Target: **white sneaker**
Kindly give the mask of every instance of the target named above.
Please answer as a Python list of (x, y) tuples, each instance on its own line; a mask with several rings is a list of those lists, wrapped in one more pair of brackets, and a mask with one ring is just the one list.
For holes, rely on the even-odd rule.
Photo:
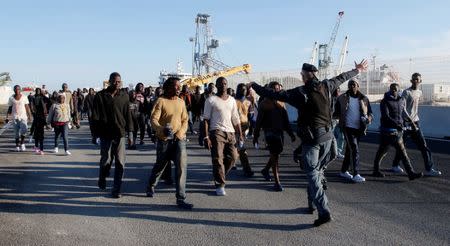
[(341, 177), (352, 180), (353, 178), (353, 176), (347, 171), (343, 173), (341, 171), (340, 176)]
[(392, 172), (397, 173), (402, 173), (405, 171), (399, 166), (393, 166), (391, 169)]
[(58, 147), (55, 147), (53, 152), (56, 153), (58, 153), (59, 152)]
[(25, 151), (26, 149), (26, 148), (25, 144), (23, 144), (20, 146), (21, 150), (21, 151)]
[(219, 196), (226, 196), (225, 188), (224, 187), (220, 187), (216, 189), (216, 195)]
[(71, 151), (70, 153), (67, 149), (67, 151), (65, 151), (65, 153), (68, 157), (69, 156), (71, 155)]
[(20, 152), (21, 150), (21, 149), (18, 145), (15, 150), (17, 151), (15, 152)]
[(353, 180), (353, 182), (357, 183), (361, 183), (366, 181), (364, 177), (363, 177), (358, 174), (354, 176), (352, 180)]
[(38, 148), (34, 148), (34, 152), (39, 153), (40, 151), (40, 149)]
[(438, 170), (432, 169), (429, 171), (424, 172), (425, 177), (426, 176), (430, 176), (435, 177), (433, 176), (438, 176), (442, 175), (442, 172)]

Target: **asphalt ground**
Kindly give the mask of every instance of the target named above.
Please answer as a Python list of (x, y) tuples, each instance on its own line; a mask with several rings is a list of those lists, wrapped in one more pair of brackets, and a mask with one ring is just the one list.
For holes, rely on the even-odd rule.
[[(85, 121), (82, 128), (69, 131), (71, 156), (51, 153), (53, 132), (46, 132), (45, 148), (48, 152), (42, 156), (33, 154), (30, 143), (26, 152), (14, 152), (12, 131), (5, 131), (0, 137), (0, 245), (344, 245), (450, 245), (450, 181), (450, 141), (429, 140), (438, 168), (443, 172), (443, 176), (409, 181), (406, 175), (386, 172), (387, 178), (370, 177), (377, 145), (377, 136), (373, 132), (363, 139), (361, 145), (361, 173), (368, 181), (362, 184), (349, 183), (338, 176), (341, 161), (337, 160), (327, 168), (328, 189), (327, 193), (334, 218), (333, 222), (316, 228), (311, 225), (317, 215), (307, 214), (306, 182), (305, 175), (292, 160), (292, 151), (298, 143), (287, 143), (280, 161), (281, 181), (286, 190), (282, 192), (272, 192), (273, 183), (264, 181), (259, 172), (268, 160), (268, 152), (261, 149), (257, 150), (251, 147), (251, 140), (247, 141), (250, 161), (256, 175), (252, 178), (244, 178), (240, 165), (237, 161), (238, 169), (228, 174), (227, 197), (215, 197), (212, 181), (210, 154), (198, 145), (195, 136), (189, 136), (191, 140), (188, 144), (188, 179), (187, 184), (188, 200), (196, 205), (192, 211), (182, 211), (175, 206), (175, 188), (161, 183), (154, 198), (147, 198), (144, 192), (150, 171), (156, 158), (154, 145), (146, 138), (146, 143), (135, 150), (127, 151), (127, 162), (125, 172), (122, 199), (112, 199), (109, 194), (110, 188), (104, 193), (97, 188), (99, 152), (98, 146), (92, 145)], [(417, 171), (423, 170), (423, 161), (419, 152), (414, 149), (407, 150)], [(388, 170), (392, 161), (393, 153), (392, 149), (382, 164)], [(113, 184), (109, 178), (108, 187)]]

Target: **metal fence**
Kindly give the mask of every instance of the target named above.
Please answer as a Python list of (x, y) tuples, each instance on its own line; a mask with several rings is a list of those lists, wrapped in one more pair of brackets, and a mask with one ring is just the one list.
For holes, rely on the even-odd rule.
[[(357, 76), (360, 81), (360, 90), (369, 96), (375, 96), (384, 94), (388, 89), (390, 84), (393, 82), (399, 83), (402, 89), (409, 87), (410, 83), (409, 81), (412, 73), (417, 72), (422, 74), (423, 83), (425, 84), (450, 82), (450, 55), (444, 56), (419, 57), (399, 59), (370, 59), (370, 70)], [(282, 84), (284, 89), (290, 89), (299, 86), (303, 84), (300, 73), (300, 68), (296, 69), (265, 72), (256, 72), (249, 74), (239, 74), (228, 77), (229, 87), (234, 88), (240, 83), (247, 83), (251, 81), (255, 81), (262, 85), (276, 80)], [(344, 66), (343, 71), (351, 70), (354, 66), (350, 64)], [(340, 88), (346, 91), (346, 83)], [(335, 66), (329, 70), (335, 71)]]

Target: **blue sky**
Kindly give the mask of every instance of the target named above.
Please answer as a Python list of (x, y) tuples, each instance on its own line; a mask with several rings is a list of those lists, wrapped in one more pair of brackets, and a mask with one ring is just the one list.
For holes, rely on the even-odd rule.
[(175, 70), (177, 58), (182, 58), (186, 72), (190, 72), (191, 62), (191, 45), (187, 39), (195, 33), (194, 19), (197, 13), (207, 13), (212, 15), (213, 34), (222, 42), (218, 54), (225, 63), (233, 66), (248, 63), (252, 64), (255, 71), (267, 71), (297, 68), (309, 58), (314, 41), (327, 42), (339, 10), (345, 12), (334, 50), (336, 54), (340, 50), (344, 36), (350, 35), (348, 62), (366, 57), (375, 52), (381, 58), (388, 59), (450, 54), (450, 16), (447, 12), (450, 7), (450, 1), (388, 1), (384, 0), (370, 1), (321, 1), (317, 4), (312, 1), (289, 0), (285, 1), (218, 1), (213, 0), (155, 1), (95, 1), (42, 1), (0, 1), (1, 10), (0, 71), (9, 71), (15, 82), (24, 84), (28, 82), (43, 83), (52, 88), (58, 88), (62, 82), (68, 82), (72, 87), (97, 86), (113, 71), (121, 72), (123, 81), (130, 83), (142, 81), (146, 83), (156, 82), (160, 69)]

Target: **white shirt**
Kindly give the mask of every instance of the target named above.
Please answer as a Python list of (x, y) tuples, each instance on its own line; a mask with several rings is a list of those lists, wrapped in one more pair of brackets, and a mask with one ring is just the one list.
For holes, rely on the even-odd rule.
[(345, 126), (351, 128), (356, 129), (360, 129), (360, 103), (358, 98), (356, 98), (349, 96), (349, 102), (348, 109), (345, 116)]
[(12, 116), (14, 120), (23, 120), (27, 121), (28, 119), (25, 105), (27, 105), (30, 103), (29, 102), (28, 98), (24, 95), (23, 94), (19, 100), (16, 100), (13, 95), (9, 100), (8, 102), (8, 106), (11, 107), (12, 105)]
[(402, 96), (406, 101), (406, 110), (413, 122), (415, 122), (419, 121), (418, 108), (420, 99), (422, 96), (422, 91), (418, 89), (416, 90), (411, 89), (413, 88), (409, 88), (405, 90), (404, 90), (402, 94)]
[(203, 118), (210, 121), (209, 126), (209, 130), (220, 130), (224, 132), (229, 132), (234, 133), (235, 131), (233, 125), (239, 125), (240, 121), (238, 112), (236, 102), (234, 98), (230, 96), (225, 100), (217, 96), (213, 95), (213, 96), (208, 97), (205, 103), (204, 110)]

